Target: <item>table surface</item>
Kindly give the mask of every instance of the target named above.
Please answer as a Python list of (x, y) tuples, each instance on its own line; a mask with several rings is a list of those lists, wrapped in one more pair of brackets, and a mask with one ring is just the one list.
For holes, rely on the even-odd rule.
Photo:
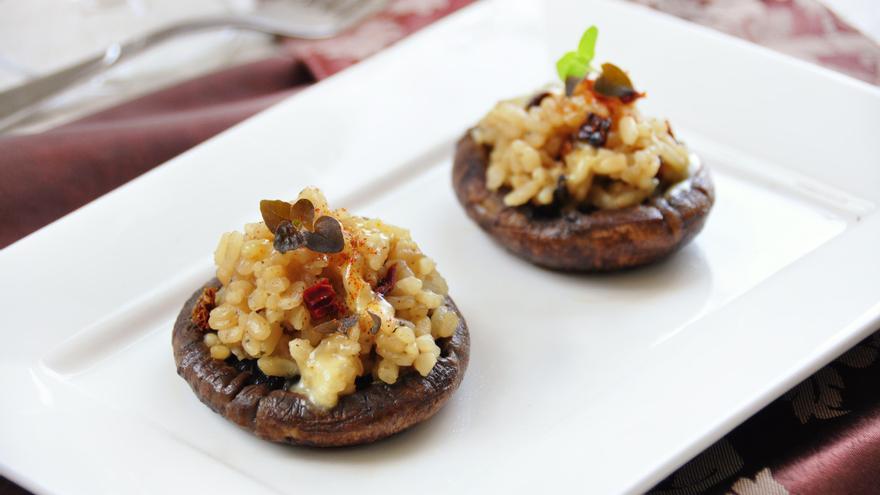
[[(152, 0), (147, 3), (135, 0), (28, 0), (28, 2), (0, 2), (0, 91), (25, 82), (32, 77), (58, 70), (100, 51), (110, 43), (144, 33), (174, 21), (194, 16), (248, 11), (256, 0)], [(43, 111), (12, 129), (16, 133), (41, 131), (160, 88), (221, 68), (259, 59), (273, 52), (272, 39), (258, 34), (225, 31), (194, 35), (185, 43), (169, 43), (111, 71), (106, 75), (55, 100)], [(880, 11), (875, 0), (820, 0), (845, 20), (875, 40), (880, 40)], [(636, 0), (668, 11), (672, 3), (661, 0)], [(23, 43), (19, 41), (41, 38), (41, 43)], [(749, 1), (740, 1), (747, 10)]]

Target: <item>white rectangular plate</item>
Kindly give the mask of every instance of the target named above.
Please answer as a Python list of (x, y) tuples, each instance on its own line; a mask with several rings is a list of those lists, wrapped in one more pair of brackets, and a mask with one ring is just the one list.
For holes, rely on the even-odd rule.
[[(875, 250), (880, 243), (880, 140), (880, 96), (875, 88), (701, 28), (630, 5), (598, 1), (479, 2), (377, 56), (274, 107), (0, 252), (5, 345), (0, 346), (0, 465), (4, 474), (38, 492), (76, 494), (151, 492), (319, 493), (387, 487), (444, 493), (573, 488), (590, 493), (635, 492), (646, 489), (778, 395), (872, 330), (880, 313), (880, 267)], [(289, 197), (311, 184), (322, 186), (332, 203), (409, 228), (425, 252), (436, 259), (471, 327), (472, 363), (460, 390), (436, 418), (390, 440), (362, 448), (319, 451), (271, 445), (243, 432), (204, 407), (176, 375), (170, 347), (171, 323), (186, 296), (211, 275), (210, 254), (219, 235), (257, 217), (260, 198)], [(613, 275), (565, 275), (539, 269), (508, 255), (466, 218), (450, 188), (450, 160), (455, 139), (498, 99), (528, 92), (554, 78), (553, 62), (590, 23), (600, 25), (599, 58), (620, 63), (649, 94), (643, 111), (664, 116), (714, 171), (718, 200), (704, 231), (693, 244), (660, 265)]]

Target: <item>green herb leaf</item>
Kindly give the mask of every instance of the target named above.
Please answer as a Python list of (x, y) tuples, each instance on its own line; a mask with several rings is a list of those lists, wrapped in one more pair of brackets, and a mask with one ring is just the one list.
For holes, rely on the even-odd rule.
[(589, 61), (582, 57), (577, 53), (572, 51), (565, 54), (558, 60), (556, 65), (558, 74), (561, 80), (564, 81), (570, 77), (584, 78), (590, 70)]
[(598, 29), (594, 26), (590, 26), (584, 33), (581, 38), (578, 45), (577, 51), (571, 51), (566, 53), (558, 60), (556, 65), (558, 75), (563, 82), (570, 78), (574, 77), (582, 79), (587, 76), (591, 69), (591, 63), (594, 57), (595, 51), (595, 46), (598, 35)]
[(578, 46), (578, 54), (587, 60), (587, 65), (594, 58), (596, 41), (598, 36), (598, 30), (596, 26), (590, 26), (582, 36)]

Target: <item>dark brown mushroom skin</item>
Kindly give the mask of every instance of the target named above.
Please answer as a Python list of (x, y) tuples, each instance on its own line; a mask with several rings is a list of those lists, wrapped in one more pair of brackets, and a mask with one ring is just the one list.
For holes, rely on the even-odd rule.
[(395, 385), (375, 382), (349, 395), (342, 396), (337, 406), (325, 411), (315, 407), (303, 395), (283, 389), (272, 389), (265, 384), (254, 384), (250, 371), (240, 371), (226, 362), (213, 359), (203, 340), (205, 330), (192, 321), (191, 314), (204, 289), (209, 287), (220, 288), (220, 282), (214, 279), (195, 292), (185, 304), (174, 325), (172, 343), (178, 374), (185, 379), (199, 399), (214, 411), (247, 430), (266, 440), (289, 444), (324, 447), (353, 445), (372, 442), (399, 432), (431, 417), (445, 404), (462, 380), (469, 358), (469, 333), (464, 319), (451, 299), (446, 298), (445, 305), (458, 314), (460, 323), (452, 337), (438, 340), (442, 356), (426, 378), (415, 372), (402, 374)]
[(453, 167), (453, 186), (459, 201), (471, 219), (509, 251), (537, 265), (564, 271), (608, 271), (639, 266), (659, 260), (687, 244), (702, 228), (714, 201), (714, 187), (708, 172), (703, 165), (687, 179), (650, 198), (640, 205), (615, 210), (573, 211), (551, 215), (539, 214), (534, 206), (509, 207), (503, 203), (503, 192), (487, 190), (485, 176), (490, 150), (475, 142), (468, 131), (458, 142)]

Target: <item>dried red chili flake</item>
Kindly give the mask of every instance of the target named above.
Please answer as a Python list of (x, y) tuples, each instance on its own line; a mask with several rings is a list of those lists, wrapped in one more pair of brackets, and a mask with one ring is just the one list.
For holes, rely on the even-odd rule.
[(395, 282), (395, 276), (396, 272), (397, 264), (393, 264), (387, 271), (386, 274), (379, 282), (376, 287), (375, 292), (383, 296), (390, 292), (394, 286)]
[(206, 331), (210, 330), (208, 322), (211, 310), (215, 307), (215, 299), (217, 288), (209, 287), (204, 289), (198, 300), (194, 306), (191, 315), (191, 321), (199, 328)]
[(305, 290), (303, 294), (303, 301), (310, 314), (312, 320), (315, 321), (321, 320), (327, 317), (333, 317), (337, 315), (341, 309), (334, 290), (328, 279), (323, 278)]
[(677, 141), (677, 139), (674, 133), (670, 123), (669, 120), (665, 120), (666, 124), (668, 132), (668, 133), (673, 139)]
[(587, 120), (578, 131), (576, 136), (578, 140), (586, 141), (592, 146), (597, 148), (605, 145), (611, 125), (611, 119), (602, 117), (596, 114), (591, 112), (588, 116)]

